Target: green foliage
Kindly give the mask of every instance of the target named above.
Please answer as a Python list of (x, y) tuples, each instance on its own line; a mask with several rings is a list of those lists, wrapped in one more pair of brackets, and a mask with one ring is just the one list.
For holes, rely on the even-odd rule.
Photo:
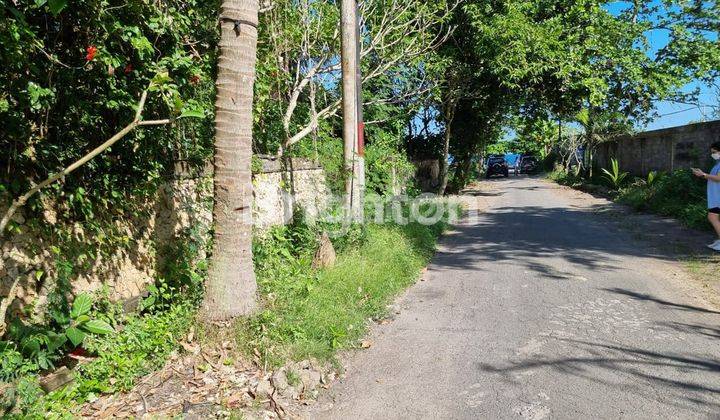
[[(645, 211), (675, 218), (687, 226), (699, 229), (710, 229), (706, 219), (707, 214), (705, 182), (692, 175), (690, 170), (681, 169), (668, 174), (656, 173), (648, 178), (648, 181), (639, 178), (619, 189), (613, 199), (619, 202), (630, 206), (639, 211)], [(593, 184), (583, 177), (572, 173), (567, 173), (561, 170), (556, 170), (549, 174), (548, 178), (563, 185), (590, 191), (593, 189)]]
[(338, 252), (338, 261), (333, 268), (317, 271), (310, 267), (315, 247), (314, 242), (307, 240), (330, 226), (317, 226), (313, 228), (303, 225), (275, 228), (256, 241), (254, 248), (256, 271), (265, 309), (259, 314), (238, 325), (238, 341), (251, 354), (254, 348), (260, 349), (270, 364), (279, 365), (290, 359), (297, 360), (309, 357), (332, 360), (337, 350), (354, 346), (365, 333), (367, 318), (380, 319), (385, 313), (387, 304), (393, 296), (413, 282), (434, 251), (436, 239), (446, 225), (442, 222), (429, 226), (413, 223), (403, 226), (391, 224), (359, 226), (352, 228), (341, 238), (332, 238)]
[[(148, 217), (147, 198), (152, 197), (163, 174), (171, 170), (175, 158), (200, 166), (212, 155), (212, 117), (214, 89), (215, 49), (217, 38), (217, 3), (213, 1), (142, 0), (118, 6), (106, 0), (76, 1), (49, 0), (5, 2), (0, 17), (0, 60), (8, 65), (0, 67), (0, 119), (4, 123), (0, 146), (5, 152), (0, 155), (0, 200), (5, 201), (26, 191), (29, 187), (76, 160), (117, 132), (132, 120), (141, 93), (153, 80), (144, 118), (191, 117), (181, 119), (171, 126), (139, 129), (58, 183), (44, 190), (29, 202), (25, 209), (28, 222), (14, 231), (26, 230), (50, 242), (63, 257), (74, 262), (73, 270), (86, 269), (100, 256), (109, 256), (120, 247), (130, 247), (131, 237), (143, 229), (143, 223), (134, 223), (131, 235), (116, 222), (133, 218), (136, 222)], [(39, 215), (49, 206), (56, 210), (57, 223), (46, 223)], [(82, 227), (80, 234), (72, 225)]]
[(137, 378), (154, 370), (163, 363), (169, 354), (178, 347), (178, 342), (192, 324), (194, 317), (194, 306), (180, 301), (165, 311), (141, 316), (130, 316), (123, 320), (123, 329), (113, 334), (101, 336), (89, 336), (85, 344), (86, 350), (97, 357), (92, 360), (75, 368), (75, 381), (68, 386), (44, 395), (40, 392), (35, 376), (24, 376), (0, 398), (7, 414), (9, 412), (20, 418), (72, 417), (78, 414), (74, 412), (79, 405), (103, 393), (109, 393), (130, 390)]
[(32, 324), (16, 319), (11, 322), (6, 337), (6, 341), (0, 341), (0, 352), (7, 361), (1, 365), (0, 380), (6, 381), (28, 373), (52, 369), (66, 352), (82, 345), (88, 336), (113, 334), (115, 329), (98, 314), (91, 311), (94, 303), (91, 295), (83, 293), (76, 296), (71, 307), (68, 303), (67, 297), (69, 282), (68, 276), (69, 270), (67, 262), (58, 262), (58, 268), (60, 275), (56, 288), (48, 297), (47, 323), (41, 324)]
[(366, 174), (366, 192), (384, 195), (393, 193), (393, 183), (398, 187), (405, 187), (415, 171), (414, 165), (408, 160), (407, 156), (401, 148), (399, 142), (400, 136), (391, 132), (378, 130), (372, 142), (366, 148), (365, 152)]
[(649, 187), (652, 187), (655, 182), (661, 175), (662, 174), (656, 171), (650, 171), (647, 176), (646, 182)]
[(621, 190), (618, 201), (629, 205), (638, 210), (651, 212), (676, 218), (692, 228), (708, 229), (706, 217), (707, 213), (705, 183), (693, 176), (691, 172), (683, 169), (667, 174), (656, 176), (653, 182), (636, 182)]
[(619, 189), (629, 174), (626, 172), (621, 172), (619, 168), (619, 164), (617, 159), (613, 158), (611, 160), (611, 170), (603, 168), (602, 169), (605, 177), (615, 189)]
[[(125, 313), (119, 304), (112, 304), (101, 292), (95, 297), (88, 294), (78, 294), (70, 305), (66, 298), (73, 266), (63, 261), (58, 263), (59, 278), (57, 287), (48, 297), (48, 317), (51, 321), (46, 325), (26, 325), (17, 320), (12, 324), (9, 336), (12, 341), (0, 342), (0, 381), (15, 381), (0, 397), (0, 404), (8, 411), (22, 417), (53, 415), (68, 416), (76, 406), (102, 393), (130, 390), (138, 377), (152, 371), (162, 364), (169, 353), (177, 348), (179, 339), (192, 324), (196, 307), (201, 298), (203, 280), (206, 274), (206, 262), (199, 259), (200, 236), (191, 228), (172, 245), (161, 251), (165, 263), (157, 269), (164, 275), (148, 288), (153, 291), (141, 306), (142, 314)], [(92, 361), (77, 367), (73, 384), (45, 396), (31, 392), (33, 382), (37, 388), (36, 378), (40, 372), (53, 367), (67, 352), (79, 346), (84, 353), (94, 356)]]

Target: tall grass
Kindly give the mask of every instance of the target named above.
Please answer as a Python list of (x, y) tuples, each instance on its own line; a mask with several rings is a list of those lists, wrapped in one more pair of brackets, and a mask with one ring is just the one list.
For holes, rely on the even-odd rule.
[(238, 325), (238, 341), (249, 354), (258, 353), (271, 366), (278, 366), (289, 360), (313, 358), (332, 362), (338, 350), (354, 347), (365, 334), (369, 320), (382, 318), (391, 299), (414, 282), (433, 254), (438, 236), (447, 225), (444, 221), (431, 226), (412, 223), (402, 226), (393, 224), (371, 225), (360, 228), (354, 235), (355, 241), (342, 245), (335, 267), (315, 272), (311, 267), (311, 251), (299, 242), (294, 244), (286, 239), (295, 235), (305, 236), (311, 229), (304, 226), (278, 228), (266, 238), (256, 243), (256, 263), (260, 290), (263, 297), (264, 311)]

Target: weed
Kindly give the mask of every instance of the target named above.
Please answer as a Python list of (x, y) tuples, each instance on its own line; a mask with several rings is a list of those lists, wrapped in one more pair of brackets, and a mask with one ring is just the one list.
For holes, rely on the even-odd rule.
[(299, 385), (301, 381), (300, 377), (296, 371), (292, 370), (288, 370), (286, 373), (287, 381), (289, 385), (293, 386), (297, 386)]
[(613, 158), (611, 161), (611, 170), (603, 168), (602, 170), (605, 175), (605, 177), (615, 189), (619, 189), (629, 174), (626, 172), (621, 172), (619, 168), (619, 164), (617, 160)]
[(387, 305), (396, 294), (414, 282), (421, 268), (426, 265), (434, 251), (437, 238), (447, 224), (442, 221), (434, 225), (426, 226), (415, 222), (402, 226), (394, 224), (367, 225), (354, 231), (355, 239), (343, 243), (334, 268), (316, 271), (311, 268), (311, 259), (314, 249), (292, 240), (297, 235), (306, 235), (306, 229), (314, 229), (303, 225), (276, 228), (254, 243), (255, 260), (260, 291), (264, 302), (263, 311), (251, 318), (240, 321), (237, 327), (239, 346), (251, 355), (254, 349), (263, 349), (264, 362), (272, 366), (279, 366), (290, 360), (313, 358), (333, 361), (337, 350), (353, 347), (365, 333), (367, 320), (382, 318), (386, 313)]

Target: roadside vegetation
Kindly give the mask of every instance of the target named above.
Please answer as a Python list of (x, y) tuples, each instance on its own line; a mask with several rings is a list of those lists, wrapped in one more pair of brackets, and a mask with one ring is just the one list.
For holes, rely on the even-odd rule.
[(682, 169), (667, 173), (652, 172), (645, 178), (631, 177), (626, 173), (619, 171), (616, 164), (601, 175), (586, 177), (572, 171), (568, 172), (559, 168), (548, 174), (549, 178), (561, 184), (592, 193), (600, 194), (615, 201), (629, 206), (636, 210), (667, 216), (677, 219), (687, 226), (698, 229), (710, 230), (706, 217), (707, 213), (705, 193), (705, 182), (692, 175), (689, 170)]
[[(113, 1), (14, 0), (0, 5), (0, 195), (2, 254), (0, 275), (0, 415), (37, 418), (76, 414), (72, 410), (100, 395), (130, 390), (139, 378), (163, 365), (193, 326), (220, 320), (233, 327), (239, 347), (269, 367), (305, 358), (333, 361), (338, 350), (356, 347), (370, 320), (382, 319), (389, 301), (417, 278), (447, 220), (432, 225), (387, 223), (347, 226), (305, 223), (299, 214), (293, 224), (259, 233), (244, 218), (227, 216), (239, 209), (252, 209), (251, 180), (259, 155), (310, 160), (323, 168), (330, 192), (341, 195), (350, 184), (343, 141), (339, 1), (163, 0)], [(604, 2), (570, 1), (552, 8), (544, 1), (487, 2), (483, 0), (369, 0), (359, 2), (366, 192), (368, 196), (419, 195), (418, 161), (437, 163), (438, 178), (423, 187), (434, 192), (459, 191), (475, 177), (485, 151), (505, 152), (502, 140), (510, 127), (518, 136), (512, 148), (551, 162), (557, 153), (566, 172), (580, 143), (592, 148), (647, 120), (656, 100), (694, 99), (680, 90), (690, 82), (715, 83), (720, 61), (716, 40), (706, 38), (717, 27), (717, 11), (683, 1), (628, 3), (612, 14)], [(181, 174), (201, 174), (217, 160), (211, 181), (198, 181), (194, 202), (213, 215), (215, 239), (205, 238), (195, 225), (173, 233), (169, 247), (153, 234), (158, 195)], [(631, 181), (617, 175), (610, 190), (619, 199), (695, 221), (700, 211), (695, 193), (678, 192), (681, 175), (658, 176), (654, 182)], [(111, 290), (83, 294), (82, 280), (122, 282), (124, 273), (96, 270), (136, 252), (135, 264), (150, 270), (136, 307), (123, 307)], [(335, 266), (318, 270), (311, 264), (322, 232), (329, 232), (338, 255)], [(74, 380), (57, 390), (41, 391), (40, 382), (65, 367), (72, 369)], [(668, 30), (667, 45), (656, 50), (648, 40), (650, 26)], [(239, 9), (254, 21), (219, 14)], [(568, 128), (580, 124), (582, 136), (568, 135)], [(224, 128), (216, 110), (232, 116)], [(222, 36), (244, 42), (219, 42)], [(216, 81), (233, 89), (216, 89)], [(589, 184), (573, 177), (568, 183)], [(200, 190), (213, 190), (202, 200)], [(231, 59), (218, 67), (220, 56)]]
[[(314, 270), (311, 266), (319, 232), (328, 226), (308, 226), (302, 222), (285, 227), (277, 227), (256, 240), (255, 255), (259, 286), (263, 299), (263, 311), (243, 321), (238, 325), (239, 345), (245, 348), (247, 354), (260, 353), (264, 362), (271, 366), (279, 366), (287, 362), (310, 358), (332, 362), (338, 350), (358, 346), (370, 320), (378, 320), (386, 315), (388, 304), (395, 295), (414, 282), (434, 252), (437, 239), (446, 226), (451, 212), (458, 212), (457, 208), (449, 207), (442, 220), (435, 224), (425, 225), (415, 222), (404, 225), (388, 222), (383, 224), (353, 225), (346, 234), (333, 240), (338, 251), (338, 259), (333, 267), (323, 270)], [(435, 211), (434, 207), (446, 204), (428, 204), (425, 211)]]
[[(294, 361), (311, 359), (334, 363), (337, 351), (359, 346), (370, 322), (386, 316), (388, 303), (401, 291), (414, 282), (434, 252), (437, 239), (447, 226), (448, 219), (460, 211), (459, 207), (441, 202), (423, 204), (421, 211), (424, 215), (442, 210), (443, 216), (437, 223), (426, 225), (415, 222), (400, 224), (391, 222), (362, 225), (308, 224), (301, 219), (287, 226), (276, 227), (256, 235), (253, 249), (261, 298), (261, 311), (254, 316), (238, 321), (234, 328), (238, 346), (248, 360), (260, 353), (263, 366), (273, 368)], [(62, 333), (56, 321), (23, 329), (18, 323), (0, 349), (0, 379), (6, 382), (0, 407), (0, 413), (12, 417), (71, 416), (83, 403), (94, 401), (99, 395), (131, 390), (138, 379), (163, 365), (170, 354), (182, 350), (179, 343), (196, 322), (198, 306), (202, 298), (202, 280), (205, 275), (205, 262), (193, 264), (179, 264), (172, 278), (186, 280), (181, 284), (159, 281), (142, 303), (140, 313), (126, 313), (119, 304), (112, 303), (98, 294), (87, 297), (85, 315), (94, 320), (101, 320), (113, 333), (87, 333), (82, 342), (52, 348), (51, 341)], [(40, 375), (45, 371), (67, 363), (74, 368), (74, 381), (64, 388), (45, 394), (39, 384)], [(318, 239), (323, 232), (334, 232), (333, 243), (337, 253), (337, 262), (331, 267), (322, 270), (311, 267), (318, 244)], [(192, 248), (185, 250), (180, 261), (193, 261)]]

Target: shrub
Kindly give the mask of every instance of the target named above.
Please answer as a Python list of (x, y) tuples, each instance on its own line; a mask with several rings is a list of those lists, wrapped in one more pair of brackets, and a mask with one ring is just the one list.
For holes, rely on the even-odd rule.
[[(263, 358), (271, 365), (280, 365), (289, 360), (298, 360), (310, 357), (332, 361), (337, 350), (353, 346), (365, 332), (367, 319), (382, 317), (391, 298), (414, 281), (419, 271), (433, 254), (436, 239), (447, 224), (444, 220), (430, 226), (415, 223), (399, 226), (391, 223), (350, 227), (344, 236), (332, 239), (338, 250), (338, 257), (335, 267), (323, 270), (312, 270), (311, 263), (315, 247), (314, 240), (308, 241), (307, 236), (315, 237), (323, 230), (334, 226), (315, 225), (311, 227), (301, 224), (275, 228), (255, 241), (254, 256), (259, 288), (264, 300), (264, 310), (257, 315), (238, 324), (238, 342), (251, 355), (254, 349), (262, 349)], [(302, 242), (295, 241), (298, 237), (306, 238)]]
[(682, 169), (666, 174), (655, 176), (653, 180), (649, 182), (638, 180), (626, 188), (622, 189), (618, 197), (618, 201), (629, 205), (638, 210), (648, 211), (663, 215), (677, 218), (690, 227), (707, 228), (706, 218), (706, 210), (705, 183), (692, 175), (690, 171)]
[(629, 173), (620, 171), (619, 166), (618, 160), (613, 158), (611, 161), (611, 168), (610, 170), (603, 168), (602, 170), (605, 175), (606, 180), (609, 181), (611, 187), (618, 189), (621, 187)]

